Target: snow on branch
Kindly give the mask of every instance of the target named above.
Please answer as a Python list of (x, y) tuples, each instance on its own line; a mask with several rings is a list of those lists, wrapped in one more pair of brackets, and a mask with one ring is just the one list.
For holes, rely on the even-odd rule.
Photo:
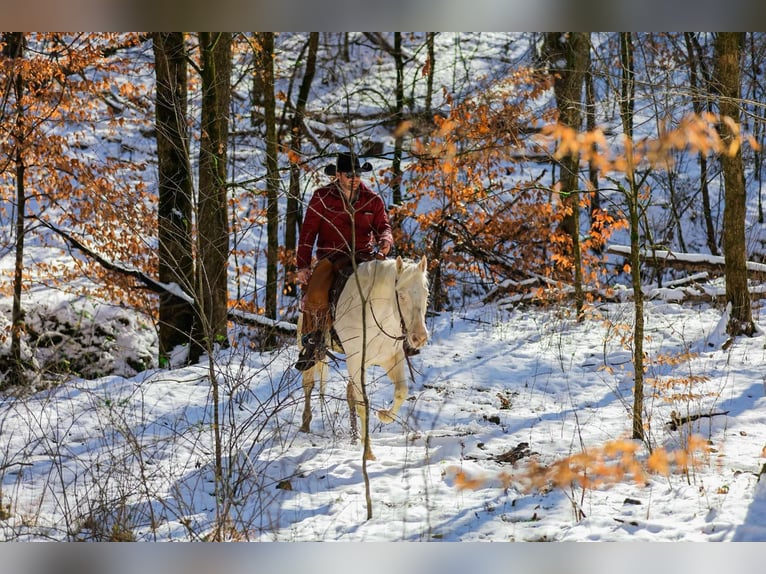
[[(641, 260), (656, 267), (670, 267), (698, 271), (705, 270), (723, 273), (725, 268), (725, 257), (706, 254), (677, 252), (656, 249), (641, 249), (640, 254)], [(748, 261), (747, 266), (748, 270), (759, 276), (766, 276), (766, 264)], [(623, 245), (608, 245), (607, 252), (628, 257), (630, 253), (630, 247)]]
[(88, 256), (93, 259), (103, 267), (108, 270), (132, 277), (136, 279), (152, 291), (158, 293), (168, 293), (177, 297), (191, 304), (195, 303), (193, 297), (186, 293), (180, 286), (175, 283), (164, 283), (156, 280), (136, 269), (131, 269), (110, 261), (90, 248), (74, 237), (62, 230), (54, 226), (50, 223), (36, 216), (28, 216), (38, 222), (61, 237), (69, 244)]
[(231, 309), (228, 313), (229, 319), (238, 323), (253, 325), (259, 327), (264, 327), (279, 332), (290, 335), (295, 335), (297, 332), (297, 325), (291, 322), (274, 320), (259, 314), (241, 311), (242, 310)]

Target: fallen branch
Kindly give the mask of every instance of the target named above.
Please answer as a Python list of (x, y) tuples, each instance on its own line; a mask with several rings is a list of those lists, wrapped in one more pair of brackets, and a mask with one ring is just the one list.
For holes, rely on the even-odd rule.
[[(135, 278), (152, 291), (158, 293), (168, 293), (177, 297), (190, 304), (194, 304), (194, 299), (174, 283), (170, 284), (159, 282), (139, 270), (127, 268), (111, 261), (100, 255), (76, 238), (46, 221), (36, 216), (28, 216), (61, 237), (72, 246), (93, 259), (107, 270), (115, 272)], [(257, 314), (244, 312), (236, 309), (228, 310), (228, 318), (236, 322), (260, 327), (286, 335), (295, 335), (297, 331), (297, 325), (284, 321), (276, 321)]]
[(711, 418), (714, 416), (728, 415), (729, 411), (694, 414), (682, 417), (674, 410), (670, 414), (671, 420), (665, 423), (666, 428), (671, 431), (676, 431), (682, 425), (703, 418)]
[(103, 267), (108, 270), (132, 277), (136, 279), (152, 291), (158, 293), (167, 293), (177, 297), (188, 303), (193, 304), (195, 300), (184, 291), (181, 287), (174, 283), (163, 283), (152, 278), (138, 270), (125, 267), (108, 260), (91, 249), (77, 239), (62, 230), (57, 228), (48, 222), (34, 215), (28, 217), (38, 222), (61, 237), (69, 244), (93, 259)]
[[(705, 254), (694, 253), (674, 252), (669, 250), (653, 249), (642, 249), (639, 254), (641, 261), (658, 269), (671, 268), (697, 272), (704, 271), (712, 272), (721, 275), (725, 270), (725, 257)], [(766, 278), (766, 264), (747, 261), (747, 269), (754, 278), (761, 279)], [(608, 245), (606, 251), (610, 253), (627, 257), (630, 256), (630, 247), (623, 245)]]
[(269, 330), (283, 334), (295, 336), (297, 333), (297, 325), (286, 321), (273, 320), (258, 314), (246, 312), (235, 309), (228, 310), (228, 318), (233, 321), (241, 324), (245, 324)]

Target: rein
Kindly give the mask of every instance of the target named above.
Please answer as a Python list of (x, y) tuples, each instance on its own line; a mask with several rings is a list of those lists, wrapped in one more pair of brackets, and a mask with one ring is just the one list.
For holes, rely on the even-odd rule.
[[(372, 305), (370, 305), (371, 314), (376, 325), (382, 334), (395, 341), (406, 341), (407, 335), (407, 327), (401, 308), (398, 290), (397, 289), (399, 278), (397, 277), (394, 284), (394, 291), (396, 298), (397, 311), (399, 315), (400, 323), (402, 334), (399, 336), (392, 335), (385, 330), (377, 318)], [(415, 371), (410, 356), (404, 351), (404, 355), (412, 381), (415, 382)]]
[(370, 310), (376, 325), (381, 332), (388, 337), (396, 341), (402, 341), (406, 340), (407, 332), (406, 324), (402, 313), (397, 288), (398, 282), (398, 278), (396, 278), (394, 286), (394, 290), (396, 298), (397, 310), (399, 316), (402, 333), (400, 336), (395, 336), (388, 333), (379, 322), (374, 312), (372, 305), (370, 305)]
[[(396, 278), (394, 286), (394, 290), (396, 297), (397, 311), (399, 316), (402, 333), (400, 336), (394, 336), (390, 334), (382, 327), (375, 314), (371, 305), (370, 308), (371, 313), (376, 325), (381, 332), (388, 337), (396, 341), (405, 341), (406, 345), (407, 329), (400, 304), (399, 295), (397, 290), (398, 278)], [(415, 381), (415, 371), (410, 356), (404, 351), (404, 357), (407, 364), (410, 375), (413, 382)]]

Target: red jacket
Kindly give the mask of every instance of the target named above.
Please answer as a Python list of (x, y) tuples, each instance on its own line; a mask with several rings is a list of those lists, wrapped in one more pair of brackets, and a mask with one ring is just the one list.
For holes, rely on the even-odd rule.
[[(296, 263), (298, 269), (310, 267), (312, 251), (315, 241), (317, 249), (316, 255), (318, 259), (329, 258), (334, 261), (343, 255), (349, 255), (351, 251), (352, 223), (342, 192), (334, 182), (316, 190), (309, 202), (298, 240)], [(370, 259), (377, 241), (386, 240), (393, 244), (393, 236), (384, 203), (380, 196), (361, 183), (356, 200), (353, 205), (355, 237), (355, 250), (359, 259)]]

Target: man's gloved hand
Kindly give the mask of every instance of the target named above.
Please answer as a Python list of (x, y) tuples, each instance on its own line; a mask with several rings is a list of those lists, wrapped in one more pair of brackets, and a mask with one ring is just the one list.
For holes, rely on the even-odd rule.
[(301, 285), (306, 285), (308, 282), (311, 274), (311, 270), (312, 269), (308, 268), (297, 269), (295, 277), (297, 283)]
[(378, 244), (378, 250), (383, 256), (387, 256), (390, 252), (392, 248), (392, 243), (386, 239), (382, 239)]

